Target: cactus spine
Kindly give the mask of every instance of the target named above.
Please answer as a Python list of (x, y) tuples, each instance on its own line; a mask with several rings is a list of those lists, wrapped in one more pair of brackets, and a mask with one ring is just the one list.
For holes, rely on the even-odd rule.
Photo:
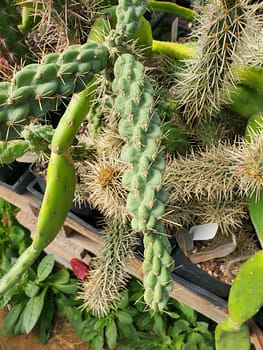
[(160, 119), (157, 113), (153, 111), (153, 88), (145, 77), (144, 68), (131, 54), (123, 54), (116, 61), (114, 68), (115, 78), (112, 85), (112, 89), (117, 95), (115, 102), (115, 109), (121, 118), (119, 124), (119, 133), (127, 142), (122, 149), (121, 158), (130, 164), (130, 168), (123, 175), (123, 185), (129, 189), (126, 205), (127, 209), (134, 216), (131, 223), (133, 231), (140, 231), (144, 233), (145, 257), (143, 268), (145, 275), (144, 281), (145, 289), (145, 301), (154, 311), (161, 310), (165, 307), (172, 284), (169, 273), (172, 264), (169, 243), (160, 219), (164, 212), (164, 206), (167, 196), (162, 186), (162, 172), (166, 166), (160, 148), (161, 138)]

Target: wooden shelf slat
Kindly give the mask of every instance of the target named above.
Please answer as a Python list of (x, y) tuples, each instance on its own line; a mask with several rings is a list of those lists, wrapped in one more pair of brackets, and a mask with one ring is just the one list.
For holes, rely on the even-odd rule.
[[(47, 247), (46, 251), (55, 255), (56, 260), (69, 267), (69, 260), (74, 257), (90, 260), (91, 255), (97, 255), (101, 252), (104, 243), (102, 235), (98, 235), (98, 231), (92, 227), (83, 223), (83, 225), (74, 219), (74, 215), (69, 215), (66, 220), (63, 228), (53, 242)], [(170, 296), (187, 305), (216, 322), (219, 322), (227, 316), (226, 310), (227, 304), (223, 299), (209, 300), (204, 296), (194, 292), (175, 280)], [(4, 187), (0, 186), (0, 196), (10, 202), (14, 205), (21, 209), (17, 217), (20, 222), (32, 232), (34, 231), (37, 218), (37, 214), (41, 201), (31, 194), (27, 192), (21, 196)], [(137, 278), (143, 281), (143, 274), (141, 266), (142, 262), (135, 258), (129, 258), (126, 265), (128, 273)]]

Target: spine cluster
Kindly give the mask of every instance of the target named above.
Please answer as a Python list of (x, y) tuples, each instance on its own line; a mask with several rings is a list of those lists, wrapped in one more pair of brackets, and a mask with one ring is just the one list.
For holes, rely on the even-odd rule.
[(132, 250), (134, 243), (134, 236), (131, 232), (129, 225), (121, 223), (115, 222), (112, 227), (106, 229), (105, 242), (104, 249), (95, 262), (95, 269), (91, 270), (89, 278), (82, 284), (82, 291), (80, 294), (80, 298), (84, 300), (83, 307), (91, 310), (96, 315), (99, 317), (104, 317), (111, 309), (116, 309), (117, 305), (121, 298), (120, 291), (124, 289), (127, 280), (129, 276), (125, 269), (125, 264), (128, 256), (132, 255)]
[(262, 135), (258, 134), (253, 136), (253, 141), (249, 143), (243, 140), (238, 143), (232, 145), (226, 144), (220, 144), (211, 147), (204, 151), (192, 153), (186, 157), (181, 157), (175, 161), (171, 162), (166, 171), (166, 179), (167, 189), (170, 194), (170, 202), (187, 201), (194, 199), (200, 200), (204, 198), (220, 200), (232, 200), (237, 192), (242, 199), (254, 192), (258, 196), (262, 186), (263, 173), (262, 162)]

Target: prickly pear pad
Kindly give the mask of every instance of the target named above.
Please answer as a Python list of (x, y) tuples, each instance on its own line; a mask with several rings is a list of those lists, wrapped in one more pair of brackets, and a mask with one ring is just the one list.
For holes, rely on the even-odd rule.
[(160, 218), (164, 212), (164, 205), (167, 197), (162, 185), (162, 172), (165, 168), (165, 163), (160, 146), (161, 140), (160, 118), (157, 113), (153, 111), (153, 88), (145, 77), (144, 66), (136, 60), (132, 54), (122, 54), (116, 61), (114, 68), (115, 78), (112, 85), (112, 89), (117, 95), (115, 102), (115, 109), (120, 118), (119, 125), (119, 133), (126, 141), (121, 153), (122, 159), (130, 164), (130, 168), (123, 175), (123, 185), (129, 189), (126, 206), (133, 217), (131, 224), (134, 231), (140, 231), (144, 233), (145, 257), (143, 268), (145, 275), (144, 281), (145, 289), (145, 302), (155, 311), (164, 309), (172, 286), (169, 272), (173, 264), (170, 254), (170, 245)]
[(257, 312), (263, 304), (263, 250), (256, 253), (242, 265), (237, 276), (234, 281), (230, 291), (229, 300), (229, 313), (231, 318), (237, 323), (242, 324), (257, 313)]

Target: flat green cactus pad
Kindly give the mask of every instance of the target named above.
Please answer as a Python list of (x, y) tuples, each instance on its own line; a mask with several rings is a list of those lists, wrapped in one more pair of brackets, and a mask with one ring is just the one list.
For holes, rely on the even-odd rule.
[(257, 312), (263, 304), (263, 250), (256, 253), (248, 260), (244, 263), (240, 269), (238, 274), (234, 281), (230, 292), (229, 299), (229, 312), (230, 316), (233, 320), (239, 324), (243, 323), (256, 314)]

